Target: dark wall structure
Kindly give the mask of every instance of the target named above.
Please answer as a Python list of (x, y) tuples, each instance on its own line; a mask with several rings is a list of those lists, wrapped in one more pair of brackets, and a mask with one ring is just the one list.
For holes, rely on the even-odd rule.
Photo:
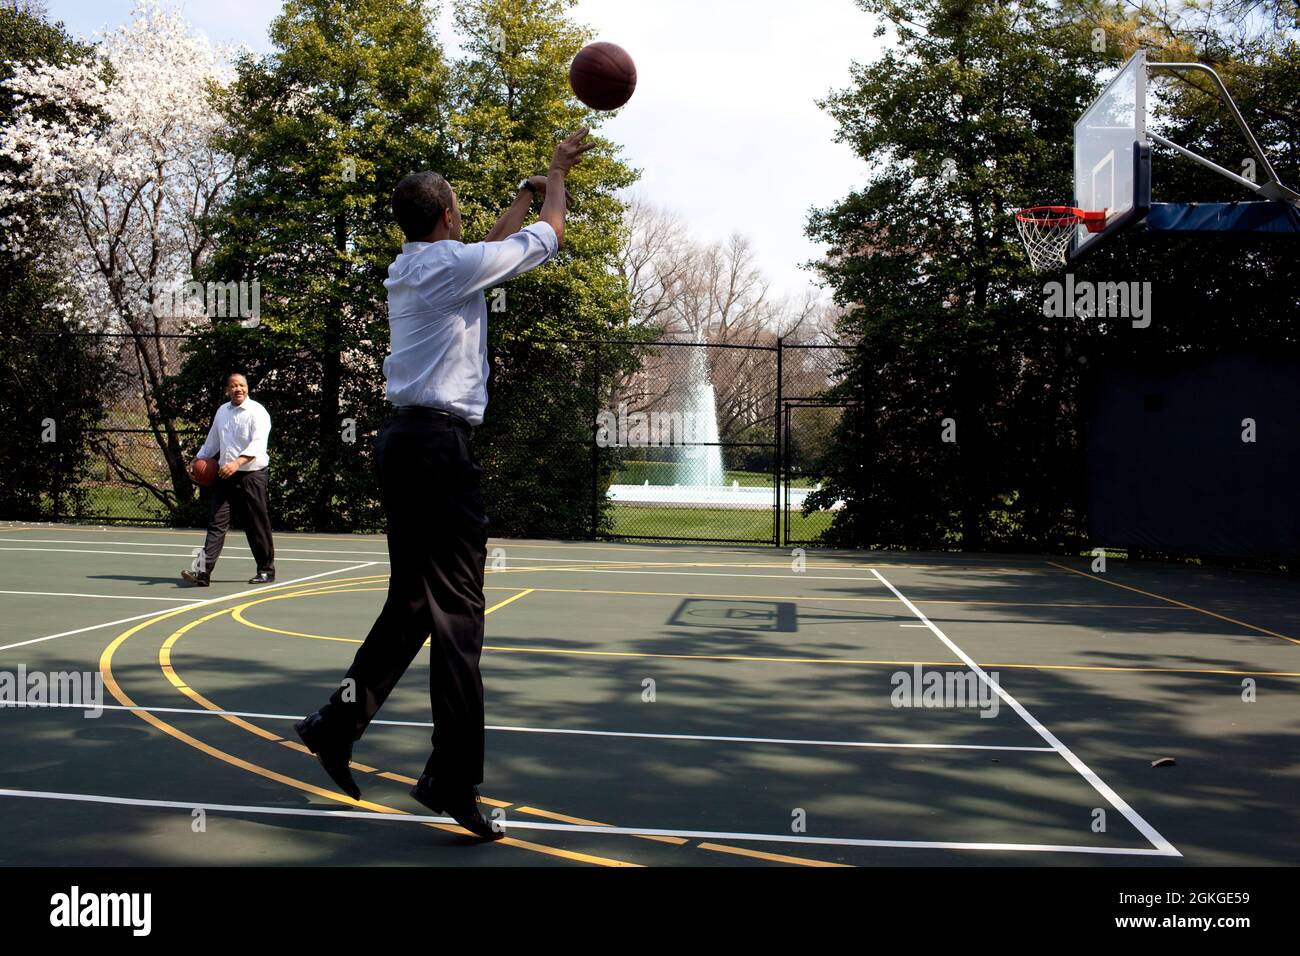
[(1242, 351), (1151, 360), (1112, 361), (1099, 370), (1092, 383), (1085, 432), (1089, 529), (1094, 546), (1214, 555), (1287, 557), (1300, 555), (1300, 355)]

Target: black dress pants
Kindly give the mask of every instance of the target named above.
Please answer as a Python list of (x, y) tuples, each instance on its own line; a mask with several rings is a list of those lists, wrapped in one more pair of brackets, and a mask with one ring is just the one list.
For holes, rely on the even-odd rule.
[(483, 685), (479, 666), (484, 634), (484, 572), (488, 525), (481, 492), (481, 470), (471, 452), (471, 429), (460, 420), (443, 417), (392, 416), (382, 424), (377, 440), (376, 457), (382, 501), (386, 516), (390, 578), (386, 603), (357, 653), (343, 683), (321, 711), (326, 732), (358, 740), (429, 637), (430, 641), (430, 692), (434, 727), (433, 752), (424, 771), (442, 783), (479, 784), (483, 775), (484, 727)]
[(218, 478), (213, 482), (210, 503), (209, 523), (204, 547), (205, 573), (211, 575), (223, 549), (225, 537), (229, 527), (232, 510), (243, 527), (259, 572), (274, 572), (274, 546), (268, 511), (268, 467), (253, 471), (237, 471), (227, 479)]

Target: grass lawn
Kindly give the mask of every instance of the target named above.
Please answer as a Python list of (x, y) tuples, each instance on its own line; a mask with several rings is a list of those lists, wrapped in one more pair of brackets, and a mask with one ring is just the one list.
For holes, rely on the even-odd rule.
[[(652, 485), (671, 485), (675, 483), (676, 464), (672, 462), (629, 461), (624, 463), (614, 474), (612, 484), (642, 484), (648, 481)], [(773, 477), (771, 472), (736, 470), (725, 470), (724, 482), (728, 485), (735, 481), (742, 487), (773, 487)], [(793, 479), (790, 483), (792, 487), (802, 488), (813, 487), (816, 483), (813, 479), (802, 477)]]
[[(617, 506), (613, 508), (613, 534), (624, 536), (676, 538), (706, 538), (771, 543), (773, 534), (773, 512), (769, 509), (729, 509)], [(790, 538), (799, 541), (813, 541), (832, 523), (831, 512), (816, 512), (807, 517), (793, 511), (790, 515)]]
[[(100, 518), (124, 521), (152, 521), (166, 520), (169, 516), (167, 510), (151, 495), (138, 489), (123, 486), (101, 485), (84, 485), (80, 488), (86, 493), (86, 504), (76, 516), (79, 520)], [(70, 506), (70, 501), (65, 498), (63, 505), (65, 512)]]
[[(770, 544), (773, 534), (773, 509), (688, 508), (667, 506), (649, 507), (614, 505), (612, 534), (622, 536), (670, 539), (679, 538), (722, 539)], [(84, 520), (105, 519), (151, 521), (165, 520), (168, 516), (156, 500), (138, 490), (119, 486), (86, 485), (87, 504), (77, 517)], [(816, 512), (806, 518), (796, 510), (790, 513), (790, 538), (796, 541), (814, 541), (832, 523), (831, 512)], [(727, 477), (748, 475), (764, 479), (770, 489), (770, 476), (759, 473), (729, 472)], [(746, 486), (763, 486), (764, 482), (741, 482)]]

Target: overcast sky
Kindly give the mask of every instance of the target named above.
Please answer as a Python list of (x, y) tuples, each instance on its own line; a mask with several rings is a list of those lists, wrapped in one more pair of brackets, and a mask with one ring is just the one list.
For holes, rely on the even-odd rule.
[[(761, 263), (777, 291), (798, 296), (813, 280), (799, 264), (818, 256), (822, 250), (804, 237), (803, 228), (809, 209), (830, 203), (860, 185), (866, 166), (845, 146), (833, 143), (834, 124), (813, 102), (832, 89), (847, 85), (850, 62), (870, 60), (878, 44), (871, 19), (850, 0), (718, 0), (580, 0), (570, 16), (594, 29), (598, 38), (623, 45), (637, 62), (638, 88), (632, 100), (602, 133), (621, 145), (625, 160), (644, 172), (638, 190), (682, 214), (697, 239), (720, 240), (737, 230), (753, 239)], [(214, 40), (268, 52), (267, 27), (282, 5), (279, 0), (163, 0), (166, 6), (179, 6), (193, 26)], [(46, 0), (50, 16), (84, 37), (129, 20), (132, 0)], [(451, 54), (455, 49), (447, 3), (442, 10), (443, 37)]]

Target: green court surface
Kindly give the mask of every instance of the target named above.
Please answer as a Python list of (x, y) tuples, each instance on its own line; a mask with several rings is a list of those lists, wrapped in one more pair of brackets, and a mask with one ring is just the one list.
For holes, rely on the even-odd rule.
[[(384, 600), (388, 561), (383, 537), (278, 535), (276, 584), (248, 586), (254, 568), (243, 539), (232, 533), (209, 590), (187, 588), (178, 578), (203, 534), (174, 530), (9, 524), (0, 527), (0, 722), (0, 865), (313, 865), (610, 866), (1029, 865), (1172, 866), (1300, 864), (1300, 747), (1300, 581), (1282, 576), (1113, 561), (1099, 574), (1084, 561), (1041, 557), (810, 552), (801, 560), (771, 548), (493, 540), (487, 575), (487, 761), (482, 793), (508, 829), (500, 843), (474, 845), (449, 821), (432, 817), (406, 793), (430, 746), (426, 661), (420, 656), (354, 753), (361, 803), (339, 794), (294, 737), (291, 721), (319, 707), (341, 677)], [(102, 713), (81, 699), (31, 700), (31, 677), (61, 672), (103, 681)], [(904, 684), (918, 676), (968, 688), (977, 699), (903, 699)]]

